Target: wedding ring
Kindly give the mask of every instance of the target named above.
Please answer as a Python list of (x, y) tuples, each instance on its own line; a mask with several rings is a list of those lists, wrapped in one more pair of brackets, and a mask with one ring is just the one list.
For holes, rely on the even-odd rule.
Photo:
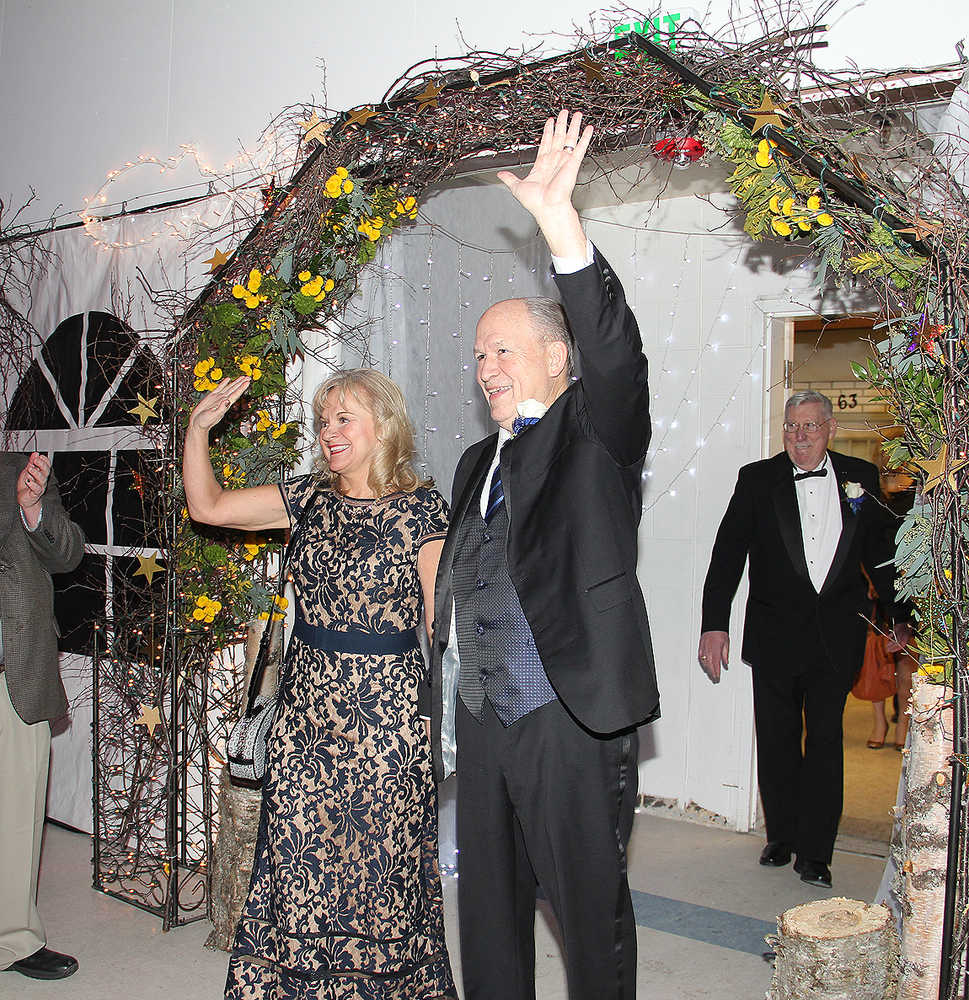
[(575, 148), (573, 145), (565, 144), (563, 146), (564, 151), (573, 152)]

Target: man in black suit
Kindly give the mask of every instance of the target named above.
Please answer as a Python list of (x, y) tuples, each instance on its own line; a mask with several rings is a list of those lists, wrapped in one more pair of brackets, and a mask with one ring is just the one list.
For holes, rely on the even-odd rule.
[(71, 975), (79, 966), (73, 957), (47, 949), (45, 930), (37, 909), (36, 896), (45, 809), (51, 734), (50, 721), (61, 717), (69, 707), (60, 677), (51, 574), (75, 569), (83, 555), (83, 534), (62, 507), (48, 456), (36, 452), (29, 456), (0, 452), (0, 967), (36, 979), (59, 979)]
[[(869, 462), (827, 450), (837, 428), (829, 398), (807, 389), (792, 395), (785, 405), (784, 453), (743, 467), (717, 535), (703, 591), (702, 630), (698, 653), (700, 665), (715, 684), (728, 664), (730, 606), (746, 563), (749, 559), (749, 592), (744, 623), (742, 659), (752, 666), (754, 713), (758, 752), (758, 778), (768, 840), (759, 860), (762, 865), (784, 866), (796, 852), (795, 869), (806, 883), (831, 887), (830, 864), (843, 801), (842, 717), (847, 694), (862, 663), (871, 608), (865, 572), (898, 621), (905, 616), (895, 602), (893, 565), (895, 520), (881, 501), (877, 468)], [(907, 625), (896, 626), (895, 643), (904, 646), (910, 634)], [(806, 733), (802, 754), (802, 714)]]
[[(439, 777), (450, 763), (456, 738), (459, 921), (465, 1000), (534, 1000), (534, 930), (536, 885), (540, 885), (561, 926), (570, 995), (583, 1000), (626, 1000), (635, 996), (636, 942), (625, 855), (636, 799), (638, 742), (635, 726), (658, 715), (658, 698), (645, 605), (636, 575), (641, 473), (650, 436), (647, 366), (635, 321), (612, 269), (587, 241), (571, 199), (576, 176), (593, 131), (565, 112), (546, 124), (535, 165), (523, 181), (507, 171), (498, 175), (538, 223), (550, 249), (565, 312), (550, 300), (508, 300), (484, 313), (476, 334), (477, 378), (499, 431), (465, 451), (454, 474), (452, 518), (437, 574), (432, 665), (434, 752)], [(572, 380), (570, 325), (582, 378)]]

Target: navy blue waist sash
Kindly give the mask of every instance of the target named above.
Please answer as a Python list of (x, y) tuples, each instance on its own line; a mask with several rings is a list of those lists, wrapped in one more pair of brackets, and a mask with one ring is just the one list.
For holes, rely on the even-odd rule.
[(334, 630), (310, 624), (300, 617), (296, 617), (292, 635), (304, 643), (322, 651), (383, 655), (403, 654), (420, 647), (416, 628), (398, 632), (379, 633), (360, 630)]

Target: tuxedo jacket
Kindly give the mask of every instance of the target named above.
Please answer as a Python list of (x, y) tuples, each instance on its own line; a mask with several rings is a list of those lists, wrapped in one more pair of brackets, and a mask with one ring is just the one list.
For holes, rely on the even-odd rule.
[(64, 509), (52, 473), (42, 500), (42, 516), (38, 528), (31, 533), (24, 526), (16, 496), (16, 479), (28, 460), (26, 455), (0, 452), (0, 611), (6, 680), (11, 701), (20, 718), (28, 724), (55, 719), (67, 712), (68, 703), (60, 676), (51, 574), (70, 571), (81, 562), (84, 541), (82, 531), (69, 517)]
[[(636, 574), (641, 498), (641, 474), (650, 436), (647, 366), (636, 321), (627, 306), (621, 284), (597, 250), (592, 264), (574, 274), (554, 276), (576, 341), (582, 375), (552, 404), (539, 422), (501, 448), (501, 476), (509, 519), (506, 547), (508, 569), (547, 675), (561, 702), (579, 723), (598, 735), (616, 732), (658, 716), (658, 696), (646, 607)], [(431, 646), (432, 736), (437, 772), (441, 777), (442, 658), (448, 646), (452, 608), (451, 573), (457, 527), (478, 497), (497, 445), (497, 433), (469, 447), (458, 463), (453, 482), (451, 526), (444, 543), (436, 579), (434, 636)]]
[[(898, 621), (906, 616), (904, 608), (895, 604), (895, 565), (882, 565), (894, 558), (897, 520), (882, 502), (876, 466), (859, 459), (829, 450), (841, 501), (842, 531), (830, 569), (819, 592), (812, 585), (806, 561), (791, 461), (785, 452), (743, 467), (717, 534), (703, 591), (702, 631), (729, 631), (730, 607), (746, 563), (749, 559), (749, 594), (745, 611), (742, 659), (757, 668), (799, 673), (830, 670), (849, 686), (862, 663), (871, 605), (864, 567), (883, 603)], [(857, 483), (866, 491), (855, 512), (847, 501), (845, 484)]]

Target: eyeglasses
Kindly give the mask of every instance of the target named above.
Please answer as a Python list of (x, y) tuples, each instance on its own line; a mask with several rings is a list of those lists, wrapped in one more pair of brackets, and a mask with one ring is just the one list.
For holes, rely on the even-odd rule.
[(799, 430), (803, 430), (806, 434), (812, 434), (816, 432), (829, 422), (831, 418), (820, 422), (810, 421), (799, 423), (789, 421), (785, 421), (782, 426), (785, 433), (795, 433)]

